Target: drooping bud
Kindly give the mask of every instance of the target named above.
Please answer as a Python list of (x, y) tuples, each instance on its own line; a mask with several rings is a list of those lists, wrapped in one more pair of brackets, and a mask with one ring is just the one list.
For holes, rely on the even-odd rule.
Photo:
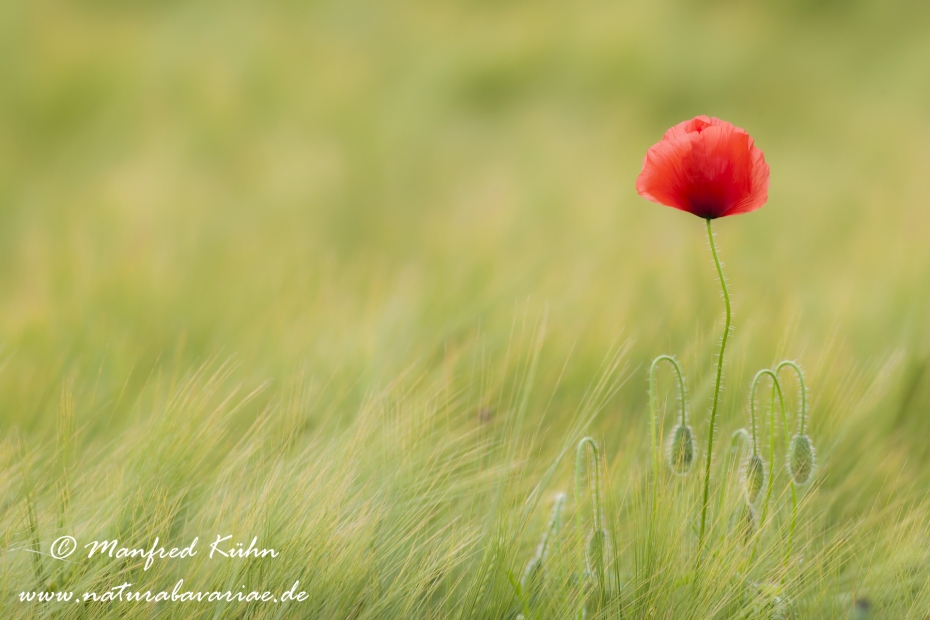
[(687, 474), (691, 469), (694, 460), (695, 452), (693, 434), (690, 426), (682, 424), (678, 424), (673, 431), (669, 441), (668, 448), (669, 465), (676, 474), (683, 475)]
[(764, 461), (760, 455), (756, 454), (751, 454), (744, 462), (742, 469), (742, 476), (743, 488), (747, 502), (751, 505), (755, 503), (765, 485), (767, 473)]
[(815, 453), (814, 448), (810, 439), (807, 435), (801, 434), (793, 436), (790, 444), (787, 462), (789, 471), (795, 483), (801, 485), (807, 483), (810, 479), (813, 473), (815, 465)]

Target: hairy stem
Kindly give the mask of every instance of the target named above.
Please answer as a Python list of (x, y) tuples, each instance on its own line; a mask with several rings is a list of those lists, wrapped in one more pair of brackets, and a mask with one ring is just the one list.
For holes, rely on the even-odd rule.
[[(793, 477), (789, 477), (788, 482), (791, 487), (791, 524), (788, 530), (788, 543), (785, 549), (785, 567), (791, 558), (791, 551), (794, 546), (794, 533), (798, 523), (798, 493)], [(804, 374), (796, 363), (786, 360), (775, 367), (775, 375), (786, 366), (794, 369), (798, 376), (798, 381), (801, 391), (801, 419), (799, 435), (804, 435), (804, 421), (807, 417), (807, 389), (804, 383)], [(785, 459), (791, 451), (791, 432), (788, 428), (788, 414), (785, 408), (785, 402), (782, 398), (781, 414), (783, 431), (785, 438)]]
[[(755, 409), (755, 400), (752, 396), (750, 399), (750, 414), (751, 436), (752, 445), (751, 450), (753, 456), (757, 455), (757, 427)], [(755, 384), (755, 380), (760, 376), (757, 374), (754, 380), (753, 385)]]
[(713, 400), (709, 430), (703, 494), (699, 540), (699, 547), (703, 548), (706, 528), (706, 519), (709, 500), (709, 489), (714, 433), (720, 393), (725, 350), (731, 326), (731, 306), (727, 286), (715, 245), (710, 219), (707, 219), (706, 224), (709, 241), (716, 267), (725, 303), (725, 326), (718, 359)]
[(800, 417), (799, 430), (798, 434), (803, 435), (805, 431), (807, 412), (806, 387), (803, 372), (800, 367), (796, 362), (790, 360), (786, 360), (779, 363), (774, 372), (778, 375), (782, 369), (786, 367), (792, 368), (795, 372), (798, 378), (801, 404), (800, 407)]
[[(775, 370), (776, 375), (785, 367), (790, 367), (796, 372), (799, 383), (801, 401), (800, 412), (799, 435), (805, 434), (805, 426), (807, 415), (806, 386), (803, 372), (798, 364), (789, 360), (785, 360), (778, 364)], [(797, 521), (797, 514), (798, 508), (796, 488), (793, 479), (791, 481), (792, 505), (792, 513), (789, 534), (789, 539), (785, 557), (786, 566), (792, 550)], [(787, 418), (784, 422), (786, 437), (786, 450), (790, 450), (790, 438), (787, 427)]]
[(660, 464), (660, 453), (655, 406), (655, 375), (657, 367), (661, 362), (666, 361), (673, 366), (677, 376), (680, 407), (680, 420), (682, 425), (686, 425), (686, 392), (683, 374), (679, 365), (675, 359), (668, 355), (659, 355), (651, 364), (649, 375), (649, 395), (651, 442), (651, 447), (655, 480), (658, 481)]
[[(775, 410), (775, 396), (777, 395), (779, 402), (783, 420), (786, 420), (786, 408), (784, 395), (776, 374), (767, 368), (758, 372), (753, 380), (750, 392), (751, 403), (755, 401), (756, 388), (760, 379), (764, 376), (769, 376), (772, 380), (773, 384), (769, 423), (769, 460), (772, 468), (768, 478), (768, 482), (759, 521), (759, 531), (764, 526), (766, 519), (773, 489), (775, 474)], [(796, 496), (793, 481), (791, 484), (792, 498), (796, 508)], [(757, 553), (758, 538), (753, 548), (752, 561), (754, 561)], [(790, 554), (790, 543), (789, 541), (788, 553)]]
[[(592, 495), (594, 528), (596, 532), (601, 526), (600, 481), (600, 455), (598, 446), (592, 437), (584, 437), (579, 443), (577, 450), (576, 467), (576, 499), (579, 504), (583, 495), (582, 491), (584, 478), (588, 476), (588, 482)], [(591, 457), (588, 457), (588, 448), (590, 447)]]
[(782, 409), (784, 412), (785, 405), (783, 391), (775, 373), (768, 369), (765, 369), (758, 372), (754, 378), (750, 392), (750, 399), (754, 402), (757, 387), (760, 379), (764, 376), (768, 376), (772, 379), (773, 385), (773, 401), (770, 408), (769, 431), (769, 462), (772, 469), (769, 476), (761, 514), (759, 522), (760, 529), (764, 524), (767, 514), (773, 488), (775, 473), (775, 415), (774, 396), (777, 395)]

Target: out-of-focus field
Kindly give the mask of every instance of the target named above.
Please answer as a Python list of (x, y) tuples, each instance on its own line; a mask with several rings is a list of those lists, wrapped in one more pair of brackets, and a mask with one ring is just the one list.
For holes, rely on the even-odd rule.
[[(633, 463), (647, 454), (645, 373), (649, 360), (670, 352), (685, 363), (698, 439), (706, 439), (712, 365), (723, 310), (700, 219), (646, 202), (633, 187), (645, 151), (668, 126), (701, 113), (720, 117), (749, 130), (772, 168), (769, 203), (760, 212), (716, 222), (718, 245), (732, 286), (735, 330), (728, 356), (721, 428), (723, 438), (745, 422), (747, 387), (754, 371), (790, 356), (808, 369), (813, 435), (820, 451), (833, 524), (869, 511), (880, 498), (921, 499), (930, 481), (930, 4), (896, 1), (739, 2), (0, 2), (0, 462), (8, 543), (28, 539), (22, 503), (21, 458), (34, 459), (34, 484), (55, 486), (43, 463), (52, 462), (62, 389), (73, 391), (78, 455), (72, 505), (87, 531), (106, 523), (105, 509), (82, 508), (82, 497), (111, 497), (133, 473), (134, 446), (177, 467), (162, 483), (168, 503), (193, 513), (208, 497), (223, 497), (220, 481), (199, 484), (187, 480), (198, 470), (212, 472), (255, 419), (291, 421), (297, 450), (318, 451), (399, 380), (424, 412), (455, 410), (456, 428), (474, 426), (477, 434), (519, 408), (507, 399), (523, 382), (538, 329), (546, 326), (521, 433), (538, 436), (529, 471), (545, 466), (576, 420), (574, 411), (616, 347), (625, 347), (615, 391), (588, 430), (601, 440), (609, 463)], [(28, 586), (27, 561), (7, 553), (8, 593)], [(260, 391), (236, 411), (199, 416), (237, 388), (240, 395)], [(189, 451), (168, 454), (141, 441), (190, 442)], [(150, 435), (149, 425), (178, 410), (178, 427)], [(206, 389), (191, 372), (228, 365)], [(57, 530), (51, 498), (46, 517), (39, 507), (47, 543)], [(381, 469), (357, 473), (376, 497)], [(402, 450), (405, 442), (372, 444), (374, 451)], [(171, 488), (197, 488), (171, 501)]]

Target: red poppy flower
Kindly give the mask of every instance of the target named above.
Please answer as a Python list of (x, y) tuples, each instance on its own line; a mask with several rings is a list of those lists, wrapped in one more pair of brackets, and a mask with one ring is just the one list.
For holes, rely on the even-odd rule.
[(691, 213), (707, 220), (754, 211), (762, 206), (768, 198), (769, 170), (762, 151), (756, 147), (747, 132), (720, 119), (699, 116), (672, 127), (666, 132), (661, 141), (650, 148), (645, 157), (642, 171), (636, 182), (637, 193), (651, 201)]

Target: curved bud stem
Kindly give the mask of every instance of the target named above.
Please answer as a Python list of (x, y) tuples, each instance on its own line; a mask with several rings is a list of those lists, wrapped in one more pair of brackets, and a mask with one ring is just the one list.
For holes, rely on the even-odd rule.
[(800, 409), (800, 417), (799, 430), (798, 434), (804, 435), (807, 417), (807, 409), (806, 386), (803, 372), (799, 365), (795, 362), (790, 360), (784, 360), (777, 365), (775, 369), (775, 374), (779, 374), (782, 369), (786, 367), (790, 367), (795, 371), (798, 378), (799, 384), (801, 404)]
[[(807, 397), (806, 386), (803, 372), (799, 365), (795, 362), (790, 360), (784, 360), (776, 366), (775, 373), (777, 374), (785, 367), (790, 367), (796, 372), (798, 379), (801, 398), (799, 430), (798, 435), (804, 435), (807, 418)], [(797, 521), (797, 496), (793, 476), (791, 480), (792, 502), (792, 513), (789, 534), (789, 540), (785, 555), (786, 565), (790, 557)], [(788, 444), (786, 449), (790, 452), (790, 439), (787, 427), (787, 422), (785, 422), (785, 432)]]
[(651, 442), (651, 448), (655, 479), (658, 480), (661, 457), (657, 426), (657, 421), (655, 407), (655, 376), (658, 365), (664, 361), (670, 363), (674, 368), (678, 382), (678, 392), (680, 405), (680, 425), (686, 425), (687, 419), (686, 404), (687, 400), (685, 383), (682, 371), (678, 363), (671, 355), (661, 355), (653, 360), (649, 373), (649, 399)]
[[(600, 453), (596, 442), (590, 437), (585, 437), (578, 443), (576, 462), (576, 498), (579, 504), (583, 493), (583, 486), (586, 473), (592, 496), (593, 524), (593, 532), (584, 547), (583, 556), (589, 572), (594, 578), (598, 588), (599, 600), (604, 600), (606, 589), (604, 563), (604, 554), (607, 547), (607, 536), (602, 525), (603, 518), (601, 509), (600, 492)], [(590, 447), (590, 458), (588, 453)]]
[[(764, 523), (768, 508), (773, 487), (774, 478), (775, 448), (775, 410), (773, 406), (769, 420), (769, 461), (772, 471), (768, 478), (766, 493), (759, 522), (760, 530)], [(760, 379), (764, 376), (768, 376), (772, 379), (773, 385), (773, 390), (777, 393), (784, 418), (785, 414), (785, 403), (782, 390), (776, 374), (771, 369), (763, 369), (756, 374), (752, 382), (750, 394), (751, 411), (754, 407), (756, 392)]]
[(756, 385), (761, 376), (765, 374), (768, 371), (762, 370), (757, 373), (754, 378), (752, 384), (749, 402), (751, 437), (751, 447), (752, 455), (754, 456), (758, 454), (757, 428), (755, 408), (755, 391)]
[[(585, 437), (578, 443), (576, 461), (576, 502), (580, 503), (583, 496), (583, 484), (589, 468), (592, 475), (587, 476), (592, 494), (594, 528), (597, 532), (601, 527), (600, 484), (600, 461), (599, 448), (592, 437)], [(588, 457), (588, 448), (590, 448), (591, 458)], [(594, 465), (588, 465), (592, 460)]]
[(715, 245), (712, 231), (711, 220), (707, 218), (706, 227), (709, 241), (717, 271), (725, 303), (725, 325), (718, 357), (715, 384), (708, 436), (708, 442), (699, 538), (699, 548), (703, 548), (704, 539), (706, 528), (706, 518), (709, 499), (709, 486), (714, 434), (720, 393), (725, 350), (731, 326), (731, 305), (725, 278)]

